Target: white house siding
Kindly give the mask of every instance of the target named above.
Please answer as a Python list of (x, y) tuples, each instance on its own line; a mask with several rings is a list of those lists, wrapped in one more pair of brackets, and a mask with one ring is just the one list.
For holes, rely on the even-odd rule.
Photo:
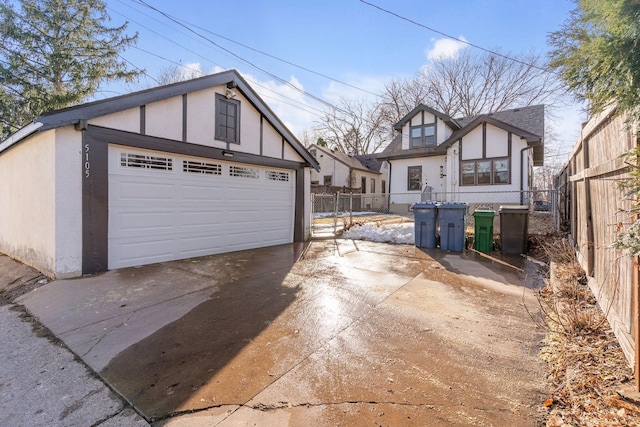
[(287, 160), (295, 161), (299, 162), (303, 161), (302, 157), (287, 143), (285, 141), (284, 152), (284, 159)]
[(178, 140), (182, 140), (182, 119), (183, 103), (181, 97), (175, 97), (159, 102), (151, 103), (145, 106), (145, 134), (151, 136), (161, 137), (169, 139)]
[[(240, 101), (241, 105), (240, 120), (240, 145), (234, 144), (230, 144), (230, 150), (245, 152), (260, 155), (260, 137), (261, 133), (260, 128), (260, 114), (245, 98), (238, 94), (234, 99)], [(268, 138), (265, 142), (263, 139), (263, 145), (280, 147), (280, 152), (276, 155), (271, 157), (281, 158), (282, 154), (282, 137), (278, 136), (277, 138)], [(268, 121), (263, 120), (263, 126), (269, 127)], [(236, 93), (240, 91), (235, 90)]]
[(440, 177), (440, 165), (444, 165), (444, 156), (435, 156), (433, 157), (427, 157), (408, 159), (402, 159), (394, 160), (391, 170), (390, 181), (390, 208), (392, 212), (407, 212), (410, 205), (421, 200), (421, 195), (422, 191), (408, 191), (408, 168), (414, 166), (422, 166), (422, 188), (424, 188), (425, 183), (433, 188), (433, 192), (441, 192), (445, 191), (445, 179)]
[(263, 155), (269, 157), (280, 157), (282, 154), (282, 138), (276, 130), (269, 126), (263, 126)]
[(126, 110), (94, 118), (88, 121), (90, 124), (98, 126), (109, 127), (129, 132), (140, 133), (140, 115), (139, 108), (132, 108)]
[[(504, 131), (504, 130), (490, 124), (487, 124), (486, 129), (486, 138), (487, 142), (486, 147), (486, 155), (488, 158), (503, 157), (508, 157), (508, 132)], [(516, 135), (515, 138), (520, 139)]]
[[(226, 143), (214, 140), (215, 130), (215, 118), (214, 114), (215, 108), (215, 94), (216, 92), (214, 88), (209, 88), (203, 90), (192, 92), (187, 95), (187, 139), (191, 142), (221, 148), (226, 148)], [(181, 112), (179, 117), (183, 117)]]
[(462, 160), (479, 159), (483, 157), (482, 145), (483, 137), (482, 126), (478, 126), (467, 134), (462, 140)]
[(82, 224), (82, 181), (78, 178), (78, 174), (82, 169), (83, 156), (82, 149), (82, 135), (71, 126), (55, 129), (55, 145), (56, 149), (55, 170), (55, 232), (56, 258), (55, 277), (60, 278), (75, 277), (82, 274), (82, 227), (78, 225)]
[(56, 276), (56, 232), (55, 227), (56, 213), (55, 194), (56, 162), (55, 130), (34, 134), (3, 153), (0, 157), (0, 180), (4, 185), (0, 185), (0, 250), (52, 277)]

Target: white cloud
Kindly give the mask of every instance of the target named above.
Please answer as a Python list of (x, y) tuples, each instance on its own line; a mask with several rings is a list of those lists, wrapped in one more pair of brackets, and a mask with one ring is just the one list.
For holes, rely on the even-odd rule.
[(459, 51), (467, 47), (466, 40), (463, 36), (460, 36), (457, 41), (449, 38), (437, 39), (431, 38), (432, 46), (427, 52), (427, 57), (429, 61), (432, 61), (440, 59), (453, 58), (457, 57)]

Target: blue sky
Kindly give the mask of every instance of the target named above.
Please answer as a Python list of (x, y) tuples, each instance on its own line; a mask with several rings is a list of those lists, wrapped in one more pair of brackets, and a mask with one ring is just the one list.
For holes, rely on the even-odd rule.
[[(106, 0), (113, 25), (128, 20), (130, 32), (139, 32), (138, 48), (130, 48), (123, 57), (155, 78), (167, 67), (180, 63), (183, 69), (198, 69), (208, 73), (222, 69), (234, 68), (239, 70), (271, 107), (299, 137), (313, 126), (323, 108), (318, 102), (283, 84), (284, 80), (314, 96), (335, 104), (339, 98), (373, 98), (370, 92), (380, 93), (388, 80), (412, 76), (429, 62), (429, 55), (435, 52), (450, 54), (461, 48), (472, 49), (436, 33), (391, 15), (358, 0), (275, 0), (195, 1), (143, 0), (148, 4), (188, 26), (208, 41), (135, 0)], [(544, 54), (548, 49), (546, 42), (547, 34), (559, 28), (575, 4), (567, 0), (457, 0), (453, 1), (417, 0), (366, 0), (371, 3), (422, 24), (488, 49), (498, 49), (502, 52), (518, 54), (534, 52)], [(560, 112), (558, 123), (552, 123), (559, 135), (559, 143), (569, 150), (578, 135), (580, 123), (584, 118), (574, 107)], [(102, 95), (109, 96), (156, 85), (151, 77), (133, 85), (110, 85)], [(255, 50), (280, 58), (296, 66), (269, 57)], [(359, 90), (339, 83), (335, 80), (363, 89)]]

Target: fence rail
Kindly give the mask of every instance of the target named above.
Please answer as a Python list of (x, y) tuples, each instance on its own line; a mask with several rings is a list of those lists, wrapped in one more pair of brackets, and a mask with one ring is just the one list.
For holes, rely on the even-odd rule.
[(465, 202), (468, 206), (466, 221), (468, 226), (473, 227), (474, 220), (473, 213), (478, 209), (492, 209), (498, 212), (501, 206), (515, 204), (528, 206), (530, 212), (546, 216), (554, 228), (558, 221), (558, 211), (557, 192), (552, 190), (541, 190), (539, 191), (519, 191), (471, 192), (441, 193), (431, 192), (428, 198), (423, 197), (425, 193), (355, 194), (337, 192), (333, 194), (312, 194), (312, 236), (336, 235), (354, 223), (355, 219), (368, 215), (385, 214), (391, 213), (395, 198), (409, 202), (407, 210), (398, 214), (412, 217), (411, 206), (416, 203), (430, 201), (442, 203), (449, 202)]

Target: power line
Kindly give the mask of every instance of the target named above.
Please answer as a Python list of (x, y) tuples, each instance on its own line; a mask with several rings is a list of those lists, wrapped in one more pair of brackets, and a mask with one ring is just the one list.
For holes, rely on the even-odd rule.
[(547, 73), (558, 74), (548, 68), (544, 68), (500, 53), (458, 38), (418, 22), (394, 12), (372, 3), (365, 0), (360, 0), (360, 2), (364, 4), (400, 19), (448, 38), (486, 52), (523, 65), (534, 68)]
[(331, 108), (335, 109), (338, 108), (328, 102), (316, 96), (301, 89), (284, 79), (256, 65), (250, 61), (243, 58), (230, 50), (225, 48), (209, 38), (192, 29), (167, 13), (155, 7), (150, 5), (143, 0), (131, 0), (137, 3), (157, 12), (173, 22), (181, 26), (194, 34), (226, 52), (255, 69), (260, 71), (299, 92)]

